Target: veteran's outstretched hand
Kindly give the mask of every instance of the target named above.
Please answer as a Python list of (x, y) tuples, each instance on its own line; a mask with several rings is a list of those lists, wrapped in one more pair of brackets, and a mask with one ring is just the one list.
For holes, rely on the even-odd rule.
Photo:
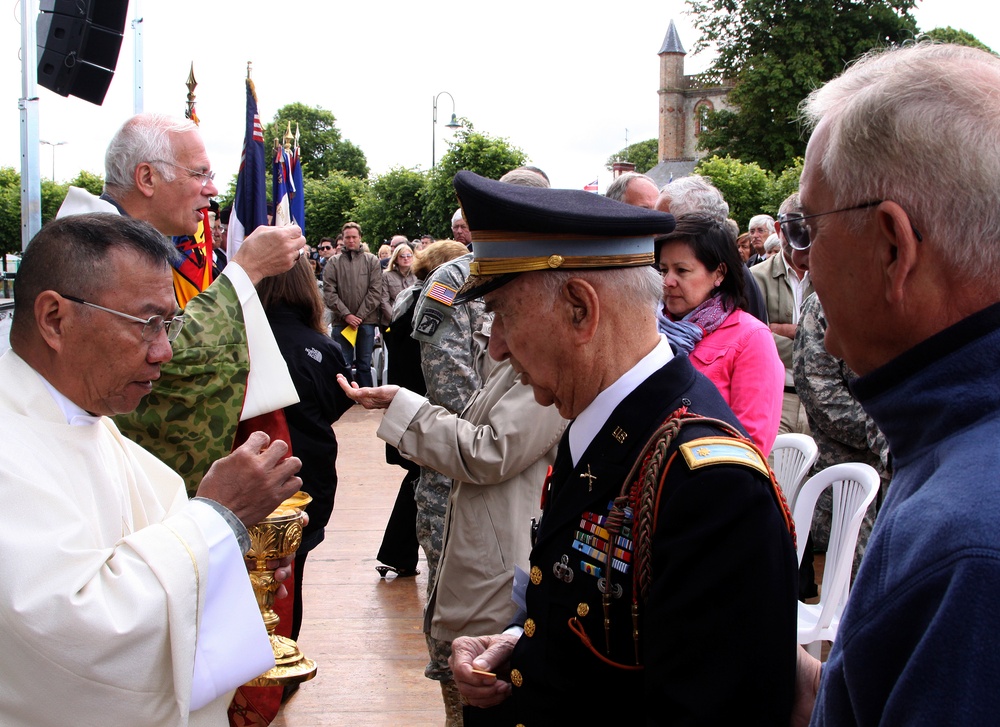
[(351, 400), (367, 409), (385, 409), (390, 405), (401, 387), (395, 385), (388, 385), (376, 387), (359, 387), (356, 382), (350, 382), (341, 374), (337, 374), (337, 380), (342, 389)]
[(459, 637), (452, 642), (452, 652), (449, 662), (455, 681), (464, 700), (469, 705), (482, 708), (495, 706), (509, 697), (511, 693), (511, 684), (494, 676), (499, 671), (506, 671), (510, 656), (518, 637), (509, 633), (475, 637)]

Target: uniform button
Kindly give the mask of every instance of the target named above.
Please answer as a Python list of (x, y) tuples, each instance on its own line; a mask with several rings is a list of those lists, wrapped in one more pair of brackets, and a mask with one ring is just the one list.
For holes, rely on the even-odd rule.
[(541, 569), (536, 566), (533, 566), (530, 571), (530, 580), (533, 585), (539, 585), (542, 580), (542, 573)]
[(522, 686), (523, 680), (522, 674), (516, 669), (512, 669), (510, 673), (511, 682), (514, 686), (518, 687)]
[(534, 634), (536, 629), (536, 625), (533, 619), (529, 618), (525, 621), (523, 628), (525, 636), (531, 638)]
[(589, 605), (586, 603), (580, 603), (577, 607), (577, 615), (581, 617), (586, 617), (589, 612)]

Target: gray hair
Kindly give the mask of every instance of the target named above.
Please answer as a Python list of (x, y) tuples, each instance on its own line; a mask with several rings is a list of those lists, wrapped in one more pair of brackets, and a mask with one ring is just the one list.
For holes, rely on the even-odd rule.
[(802, 214), (802, 208), (799, 192), (793, 192), (782, 202), (779, 208), (779, 218), (789, 214)]
[(781, 248), (781, 241), (775, 233), (771, 233), (765, 242), (763, 247), (765, 252), (778, 252)]
[[(901, 206), (938, 256), (959, 273), (973, 279), (994, 278), (1000, 270), (1000, 218), (996, 187), (1000, 174), (1000, 95), (1000, 59), (990, 53), (964, 46), (923, 42), (867, 54), (840, 76), (809, 95), (802, 105), (802, 116), (813, 129), (822, 121), (828, 134), (826, 151), (817, 163), (834, 196), (835, 208), (888, 198)], [(852, 214), (847, 223), (862, 224), (864, 217)], [(953, 231), (957, 219), (964, 221), (961, 235)]]
[(760, 227), (765, 227), (770, 231), (774, 231), (774, 223), (775, 221), (773, 217), (767, 214), (758, 214), (751, 218), (748, 223), (748, 230), (753, 230)]
[(453, 214), (451, 219), (451, 223), (454, 224), (455, 222), (463, 219), (463, 214), (460, 206)]
[(626, 172), (617, 177), (606, 189), (605, 196), (616, 201), (623, 202), (629, 184), (634, 180), (638, 178), (645, 178), (659, 190), (659, 186), (654, 179), (645, 174), (634, 172)]
[(648, 306), (655, 316), (663, 295), (662, 276), (649, 265), (636, 267), (626, 267), (592, 270), (568, 270), (546, 271), (537, 277), (543, 282), (543, 288), (554, 297), (564, 284), (571, 278), (580, 278), (592, 283), (597, 282), (603, 283), (605, 287), (616, 291), (615, 304), (622, 304), (638, 308)]
[(690, 214), (708, 216), (717, 220), (723, 225), (729, 217), (729, 206), (722, 194), (707, 178), (699, 175), (691, 175), (674, 180), (666, 185), (660, 193), (669, 197), (669, 207), (670, 213), (677, 217)]
[[(118, 130), (109, 144), (105, 158), (105, 191), (113, 196), (131, 191), (135, 184), (134, 173), (139, 164), (157, 161), (173, 162), (175, 158), (171, 135), (196, 131), (198, 127), (192, 121), (162, 114), (144, 113), (129, 118)], [(172, 167), (166, 165), (161, 168), (162, 175), (169, 181), (176, 177)]]
[(524, 167), (518, 167), (504, 174), (499, 180), (500, 182), (524, 186), (543, 188), (549, 188), (550, 184), (548, 178), (540, 170), (536, 171), (532, 168)]
[(111, 279), (107, 261), (113, 249), (124, 249), (137, 253), (144, 261), (167, 269), (180, 257), (173, 243), (144, 221), (105, 213), (92, 213), (59, 218), (44, 225), (30, 242), (23, 255), (14, 284), (15, 305), (12, 334), (24, 335), (34, 323), (33, 309), (37, 296), (47, 290), (87, 298), (98, 297), (104, 290), (118, 285), (119, 281)]

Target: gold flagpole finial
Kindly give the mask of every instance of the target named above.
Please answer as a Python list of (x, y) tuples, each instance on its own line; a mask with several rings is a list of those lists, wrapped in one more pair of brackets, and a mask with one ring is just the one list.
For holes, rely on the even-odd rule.
[(193, 70), (193, 60), (191, 64), (188, 77), (185, 84), (188, 88), (187, 101), (187, 108), (185, 116), (197, 124), (198, 120), (195, 109), (195, 90), (197, 83)]
[(291, 125), (289, 120), (287, 125), (287, 129), (284, 138), (284, 146), (285, 150), (291, 150), (292, 144), (293, 139), (294, 141), (294, 136), (291, 131)]

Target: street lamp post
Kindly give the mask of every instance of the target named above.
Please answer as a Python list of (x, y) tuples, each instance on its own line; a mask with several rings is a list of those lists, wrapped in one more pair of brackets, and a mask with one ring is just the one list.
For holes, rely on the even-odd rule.
[(44, 140), (39, 140), (39, 144), (49, 145), (52, 149), (52, 181), (55, 182), (55, 147), (63, 145), (69, 143), (65, 141), (55, 142), (51, 142)]
[(446, 91), (442, 91), (433, 97), (432, 108), (432, 168), (436, 167), (436, 153), (435, 149), (436, 137), (437, 111), (437, 106), (438, 98), (442, 95), (446, 95), (452, 100), (453, 110), (450, 121), (444, 125), (449, 128), (456, 129), (462, 127), (458, 120), (455, 111), (455, 101), (452, 95)]

